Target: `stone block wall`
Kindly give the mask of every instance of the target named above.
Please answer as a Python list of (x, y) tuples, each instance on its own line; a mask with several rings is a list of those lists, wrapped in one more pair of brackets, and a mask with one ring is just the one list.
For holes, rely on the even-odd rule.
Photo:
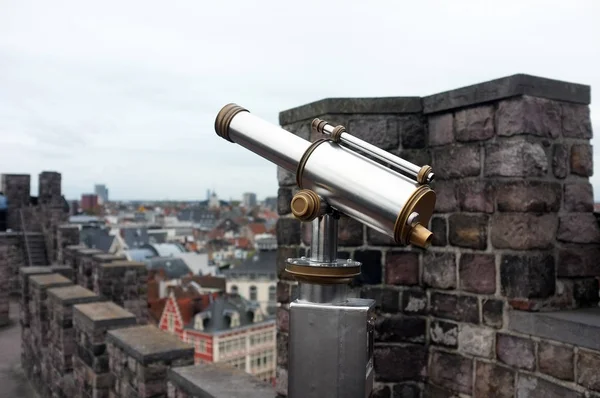
[[(485, 373), (511, 374), (525, 386), (530, 386), (538, 374), (502, 359), (504, 346), (515, 346), (502, 336), (510, 335), (504, 318), (512, 311), (553, 311), (596, 306), (598, 301), (600, 230), (593, 213), (593, 196), (589, 178), (593, 173), (589, 108), (590, 88), (585, 86), (524, 75), (517, 75), (423, 98), (328, 99), (280, 113), (281, 127), (311, 141), (310, 123), (315, 117), (345, 126), (351, 134), (414, 163), (432, 165), (437, 179), (432, 185), (437, 194), (436, 210), (429, 226), (435, 237), (429, 250), (396, 246), (391, 239), (348, 218), (341, 218), (338, 233), (340, 258), (350, 257), (363, 263), (362, 275), (354, 283), (361, 296), (376, 299), (378, 310), (374, 361), (378, 396), (465, 396), (513, 396), (511, 392), (499, 392), (503, 378), (484, 382)], [(278, 393), (285, 395), (287, 387), (287, 345), (289, 329), (289, 303), (294, 297), (295, 282), (284, 271), (286, 258), (302, 255), (310, 243), (310, 228), (292, 218), (289, 203), (296, 189), (294, 174), (279, 168), (278, 219)], [(562, 386), (573, 391), (594, 390), (585, 384)], [(486, 394), (476, 393), (477, 385), (492, 385)], [(539, 383), (565, 384), (543, 377)]]
[(94, 292), (121, 306), (135, 315), (138, 319), (138, 323), (143, 324), (147, 323), (149, 318), (147, 296), (147, 287), (148, 271), (145, 263), (121, 260), (111, 261), (113, 262), (98, 263), (93, 272)]
[(40, 204), (61, 207), (63, 204), (61, 186), (61, 173), (56, 172), (45, 171), (39, 174), (38, 195), (38, 200)]
[(107, 337), (107, 349), (111, 366), (111, 371), (114, 381), (110, 393), (116, 398), (122, 398), (134, 396), (145, 397), (167, 396), (167, 373), (170, 367), (188, 366), (194, 364), (194, 349), (192, 345), (180, 341), (178, 337), (164, 332), (151, 325), (146, 325), (109, 331)]
[(79, 245), (80, 241), (80, 234), (79, 229), (77, 225), (69, 224), (58, 225), (57, 232), (57, 250), (56, 259), (57, 263), (62, 264), (66, 264), (65, 257), (65, 250), (67, 246)]
[(7, 325), (9, 322), (9, 301), (10, 283), (9, 285), (10, 277), (10, 271), (8, 259), (9, 253), (9, 246), (4, 244), (0, 244), (0, 327)]
[(78, 284), (88, 289), (93, 290), (93, 271), (94, 261), (92, 257), (97, 254), (102, 254), (102, 250), (94, 249), (83, 248), (77, 250), (76, 260), (77, 266), (77, 277), (76, 279)]

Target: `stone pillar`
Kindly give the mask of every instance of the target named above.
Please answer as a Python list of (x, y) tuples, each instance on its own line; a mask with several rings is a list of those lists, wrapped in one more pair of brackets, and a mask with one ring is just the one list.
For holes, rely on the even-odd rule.
[(93, 270), (94, 262), (92, 256), (103, 253), (101, 250), (95, 249), (90, 249), (86, 248), (77, 250), (76, 254), (77, 272), (77, 283), (82, 286), (88, 289), (93, 290)]
[(139, 324), (146, 324), (148, 319), (147, 285), (148, 273), (145, 263), (120, 260), (108, 263), (100, 263), (95, 269), (98, 275), (94, 278), (94, 292), (103, 296), (121, 306), (135, 315)]
[(72, 358), (75, 353), (75, 332), (73, 326), (73, 305), (95, 302), (102, 300), (99, 296), (89, 290), (77, 285), (72, 286), (48, 289), (49, 329), (49, 347), (48, 367), (51, 373), (51, 380), (50, 387), (54, 397), (72, 397), (76, 396), (72, 374), (73, 365)]
[(67, 246), (78, 245), (80, 242), (80, 233), (79, 229), (77, 225), (69, 224), (64, 224), (57, 227), (57, 256), (56, 256), (58, 264), (65, 264), (65, 257), (64, 253)]
[(69, 245), (64, 247), (63, 254), (63, 264), (70, 266), (73, 270), (74, 279), (75, 284), (78, 273), (77, 252), (82, 249), (88, 249), (84, 244), (77, 244), (75, 245)]
[(38, 188), (39, 192), (38, 197), (38, 202), (40, 205), (61, 206), (63, 205), (61, 186), (61, 173), (56, 172), (45, 171), (39, 174), (39, 181)]
[(28, 207), (30, 200), (30, 192), (31, 186), (30, 175), (24, 174), (2, 174), (0, 179), (1, 187), (0, 191), (2, 191), (7, 199), (9, 207), (7, 218), (7, 228), (14, 230), (21, 230), (21, 223), (18, 210), (23, 207)]
[(25, 256), (23, 237), (22, 233), (12, 232), (4, 232), (0, 234), (0, 250), (3, 253), (0, 257), (0, 267), (4, 268), (6, 273), (5, 276), (8, 284), (6, 288), (5, 292), (14, 295), (18, 295), (20, 290), (19, 283), (19, 269), (27, 265), (27, 260)]
[(76, 353), (73, 357), (73, 372), (76, 396), (84, 398), (103, 397), (109, 396), (109, 391), (114, 382), (114, 378), (109, 369), (109, 357), (106, 348), (106, 334), (108, 330), (136, 325), (135, 316), (112, 302), (102, 302), (98, 303), (78, 304), (73, 307), (73, 325), (75, 332)]
[[(310, 122), (316, 117), (345, 126), (349, 133), (419, 165), (431, 164), (436, 174), (436, 181), (431, 185), (438, 195), (435, 213), (429, 226), (434, 234), (433, 246), (425, 251), (396, 245), (388, 238), (353, 221), (341, 219), (339, 231), (341, 257), (345, 255), (363, 263), (363, 276), (354, 283), (360, 287), (362, 296), (376, 299), (379, 309), (374, 360), (378, 394), (419, 394), (419, 382), (428, 381), (424, 395), (461, 393), (467, 396), (473, 394), (473, 358), (495, 358), (495, 332), (504, 328), (505, 313), (511, 308), (529, 311), (545, 311), (593, 306), (598, 302), (600, 230), (593, 214), (593, 196), (589, 178), (592, 173), (591, 125), (589, 113), (590, 87), (524, 75), (515, 75), (423, 98), (328, 99), (280, 113), (280, 123), (286, 129), (305, 138), (310, 137)], [(285, 258), (296, 256), (308, 245), (310, 238), (290, 216), (289, 202), (296, 188), (294, 175), (279, 169), (279, 197), (277, 234), (279, 243), (278, 330), (279, 393), (285, 394), (288, 321), (287, 308), (294, 284), (283, 272)]]
[(58, 248), (58, 227), (68, 221), (68, 211), (67, 213), (61, 204), (60, 206), (54, 205), (40, 205), (38, 213), (39, 213), (38, 221), (42, 226), (42, 232), (44, 232), (44, 236), (49, 262), (54, 264), (57, 260)]
[(29, 346), (31, 351), (29, 359), (32, 366), (30, 380), (37, 391), (43, 397), (50, 396), (51, 373), (48, 365), (50, 361), (49, 343), (50, 339), (49, 326), (49, 314), (47, 295), (47, 290), (51, 288), (68, 286), (73, 285), (71, 281), (61, 275), (55, 274), (39, 274), (29, 276), (29, 287), (31, 291), (30, 310), (31, 315), (29, 341), (23, 342), (23, 346)]
[(9, 246), (5, 244), (0, 244), (0, 327), (7, 325), (9, 322), (9, 303), (10, 281), (11, 271), (9, 267), (8, 257), (9, 255)]
[(51, 269), (51, 272), (59, 274), (67, 278), (75, 283), (75, 275), (74, 275), (72, 267), (68, 265), (52, 265), (48, 267)]
[(175, 336), (164, 332), (152, 325), (140, 326), (108, 331), (107, 340), (107, 345), (114, 382), (110, 392), (113, 398), (122, 398), (134, 396), (145, 397), (167, 396), (167, 370), (172, 367), (194, 365), (194, 349), (192, 345), (181, 341)]

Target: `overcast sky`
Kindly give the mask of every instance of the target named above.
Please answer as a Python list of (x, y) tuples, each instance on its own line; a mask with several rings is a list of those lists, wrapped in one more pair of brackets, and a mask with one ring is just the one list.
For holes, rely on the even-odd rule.
[[(204, 199), (207, 189), (214, 189), (224, 199), (241, 197), (241, 192), (254, 191), (260, 198), (277, 195), (276, 167), (244, 149), (217, 137), (213, 128), (215, 115), (224, 104), (234, 101), (275, 124), (280, 111), (327, 97), (396, 96), (426, 95), (517, 73), (526, 73), (592, 85), (592, 116), (596, 137), (600, 126), (600, 39), (600, 1), (373, 1), (204, 1), (166, 1), (0, 0), (0, 173), (31, 173), (36, 195), (38, 173), (46, 169), (62, 172), (64, 193), (71, 199), (92, 190), (94, 183), (107, 183), (112, 199)], [(592, 178), (596, 198), (600, 198), (600, 172)], [(600, 147), (594, 137), (596, 171), (598, 171)]]

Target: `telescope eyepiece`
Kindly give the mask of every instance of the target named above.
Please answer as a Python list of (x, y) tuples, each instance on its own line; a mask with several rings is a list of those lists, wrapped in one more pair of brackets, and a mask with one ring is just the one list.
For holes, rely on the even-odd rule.
[(234, 142), (229, 136), (229, 130), (230, 124), (232, 120), (238, 113), (243, 112), (249, 112), (248, 110), (234, 103), (231, 103), (224, 106), (218, 114), (215, 120), (215, 130), (218, 135), (223, 138), (230, 142)]

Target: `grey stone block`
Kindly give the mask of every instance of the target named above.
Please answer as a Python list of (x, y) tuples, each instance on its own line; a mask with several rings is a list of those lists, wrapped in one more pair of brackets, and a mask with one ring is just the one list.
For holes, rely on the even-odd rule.
[(90, 329), (102, 329), (108, 327), (122, 327), (134, 325), (136, 324), (136, 317), (131, 313), (111, 302), (101, 302), (97, 303), (79, 304), (74, 306), (73, 315), (77, 322), (87, 326)]
[(263, 382), (241, 370), (220, 364), (214, 364), (199, 364), (195, 366), (189, 366), (169, 369), (168, 376), (169, 382), (179, 391), (191, 396), (221, 398), (266, 398), (275, 397), (276, 393), (273, 387), (268, 384)]
[(384, 97), (382, 98), (327, 98), (304, 105), (280, 112), (279, 117), (279, 123), (282, 125), (293, 123), (302, 120), (309, 119), (321, 116), (325, 114), (396, 114), (417, 113), (422, 111), (421, 97)]
[(435, 113), (452, 109), (490, 102), (508, 98), (526, 95), (554, 100), (583, 104), (589, 104), (591, 100), (591, 90), (590, 86), (560, 81), (524, 74), (513, 75), (428, 96), (423, 98), (423, 110), (425, 114)]
[(600, 334), (600, 308), (589, 308), (566, 311), (546, 312), (533, 313), (518, 311), (510, 311), (508, 315), (508, 328), (514, 331), (560, 342), (600, 351), (600, 339), (597, 338)]
[(120, 348), (143, 365), (156, 361), (169, 361), (187, 357), (193, 357), (194, 349), (191, 344), (183, 343), (174, 335), (166, 333), (154, 326), (150, 325), (145, 325), (127, 328), (112, 330), (107, 333), (107, 342)]
[(72, 305), (99, 301), (99, 296), (94, 293), (93, 292), (78, 285), (74, 285), (70, 286), (49, 289), (48, 292), (49, 299), (53, 301), (60, 301), (64, 305)]

